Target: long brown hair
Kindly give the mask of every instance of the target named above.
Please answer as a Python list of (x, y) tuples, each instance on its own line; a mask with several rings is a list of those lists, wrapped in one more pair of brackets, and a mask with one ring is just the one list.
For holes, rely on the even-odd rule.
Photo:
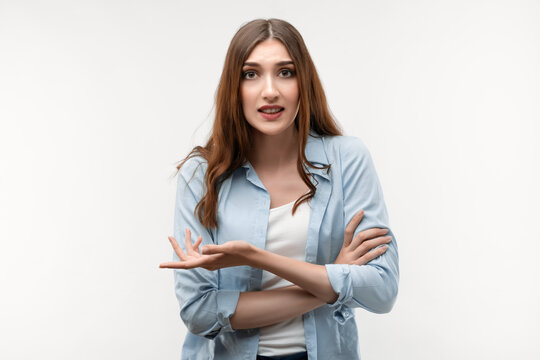
[(205, 146), (195, 146), (177, 167), (178, 171), (188, 159), (197, 156), (203, 157), (207, 162), (204, 184), (206, 192), (194, 210), (202, 225), (208, 228), (217, 228), (218, 195), (220, 186), (235, 170), (243, 165), (252, 146), (251, 127), (244, 116), (239, 88), (241, 79), (243, 63), (257, 44), (268, 39), (276, 39), (281, 41), (287, 49), (295, 65), (299, 90), (300, 107), (294, 123), (299, 135), (299, 154), (297, 169), (302, 179), (310, 189), (308, 193), (297, 199), (293, 207), (293, 214), (301, 203), (308, 200), (314, 196), (317, 187), (309, 180), (307, 167), (330, 170), (330, 165), (316, 167), (305, 158), (305, 149), (310, 129), (319, 136), (328, 135), (342, 135), (341, 130), (333, 118), (328, 108), (326, 97), (315, 67), (300, 33), (289, 23), (283, 20), (273, 18), (253, 20), (243, 25), (234, 36), (229, 46), (215, 99), (216, 111), (212, 132)]

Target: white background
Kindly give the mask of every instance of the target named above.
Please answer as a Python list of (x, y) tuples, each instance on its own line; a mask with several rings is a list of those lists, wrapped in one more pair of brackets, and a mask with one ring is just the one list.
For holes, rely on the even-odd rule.
[(276, 17), (288, 20), (301, 32), (320, 74), (332, 111), (347, 134), (360, 137), (368, 146), (376, 164), (400, 252), (401, 280), (399, 298), (391, 314), (377, 315), (357, 310), (362, 359), (540, 359), (539, 221), (540, 179), (540, 3), (536, 1), (353, 1), (336, 3), (311, 1), (12, 1), (0, 1), (0, 279), (0, 359), (178, 359), (185, 329), (179, 317), (171, 270), (158, 269), (158, 263), (172, 259), (167, 237), (172, 231), (176, 163), (195, 145), (203, 143), (212, 124), (213, 100), (228, 45), (237, 28), (251, 19)]

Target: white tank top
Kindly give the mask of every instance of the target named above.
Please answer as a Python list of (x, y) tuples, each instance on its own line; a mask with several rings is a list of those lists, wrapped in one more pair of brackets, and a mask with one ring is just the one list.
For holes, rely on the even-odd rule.
[[(293, 202), (274, 208), (270, 210), (265, 249), (277, 254), (304, 261), (310, 213), (309, 201), (303, 203), (298, 207), (294, 216), (292, 214)], [(279, 356), (306, 351), (304, 331), (302, 315), (277, 324), (260, 328), (260, 336), (258, 348), (258, 355), (267, 356)], [(292, 283), (264, 270), (262, 276), (262, 290), (268, 290), (293, 285)]]

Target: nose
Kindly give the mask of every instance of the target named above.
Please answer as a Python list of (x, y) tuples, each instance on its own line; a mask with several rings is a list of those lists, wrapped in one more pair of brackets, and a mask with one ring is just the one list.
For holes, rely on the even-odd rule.
[(271, 77), (273, 76), (269, 75), (265, 77), (262, 93), (263, 98), (268, 101), (274, 100), (279, 96), (279, 92), (276, 85), (275, 80)]

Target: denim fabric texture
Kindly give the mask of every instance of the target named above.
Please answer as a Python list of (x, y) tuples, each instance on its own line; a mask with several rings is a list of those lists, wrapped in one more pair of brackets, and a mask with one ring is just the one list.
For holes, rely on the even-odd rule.
[[(318, 136), (311, 130), (305, 150), (306, 158), (316, 166), (332, 164), (330, 170), (310, 168), (311, 180), (318, 190), (310, 201), (311, 210), (304, 261), (325, 266), (331, 285), (339, 296), (335, 303), (324, 305), (303, 315), (306, 349), (310, 360), (342, 359), (351, 360), (360, 359), (357, 327), (354, 312), (356, 307), (375, 313), (388, 313), (393, 306), (397, 296), (399, 279), (398, 250), (395, 237), (391, 229), (380, 183), (369, 151), (359, 138), (352, 136)], [(235, 311), (240, 292), (261, 290), (262, 270), (243, 265), (212, 271), (199, 268), (187, 270), (174, 270), (175, 291), (180, 307), (180, 316), (188, 330), (182, 349), (182, 359), (197, 360), (220, 359), (249, 360), (257, 359), (258, 329), (233, 330), (229, 319)], [(193, 242), (202, 234), (203, 244), (222, 244), (232, 240), (244, 240), (264, 250), (270, 206), (270, 196), (248, 160), (224, 181), (219, 191), (218, 216), (219, 227), (215, 229), (204, 228), (193, 212), (203, 193), (203, 182), (207, 164), (200, 156), (187, 160), (178, 175), (174, 222), (174, 236), (184, 249), (185, 228), (191, 229)], [(333, 264), (342, 246), (345, 228), (355, 214), (363, 208), (365, 215), (354, 233), (371, 228), (387, 228), (392, 239), (383, 255), (364, 265)], [(173, 253), (173, 261), (179, 261), (178, 257)]]

